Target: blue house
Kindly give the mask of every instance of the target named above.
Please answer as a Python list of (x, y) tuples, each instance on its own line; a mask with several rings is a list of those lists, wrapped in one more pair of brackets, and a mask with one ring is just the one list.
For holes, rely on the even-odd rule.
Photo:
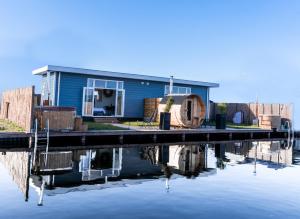
[[(158, 98), (169, 94), (170, 88), (170, 78), (144, 75), (105, 71), (47, 65), (47, 66), (34, 70), (32, 74), (42, 76), (42, 88), (41, 97), (43, 105), (56, 106), (67, 106), (76, 107), (78, 115), (85, 117), (110, 117), (133, 118), (138, 119), (143, 118), (144, 108), (144, 98)], [(197, 81), (177, 79), (173, 79), (173, 86), (172, 94), (181, 95), (196, 94), (200, 96), (208, 108), (209, 105), (209, 93), (210, 88), (218, 87), (219, 84)]]

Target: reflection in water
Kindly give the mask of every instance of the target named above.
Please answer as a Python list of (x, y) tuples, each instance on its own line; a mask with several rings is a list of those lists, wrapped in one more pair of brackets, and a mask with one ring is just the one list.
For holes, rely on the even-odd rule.
[(277, 169), (286, 167), (298, 162), (300, 156), (298, 152), (287, 146), (286, 141), (278, 141), (274, 142), (241, 142), (224, 144), (208, 145), (176, 145), (170, 146), (164, 145), (154, 146), (123, 148), (109, 148), (55, 152), (49, 152), (46, 161), (44, 152), (38, 152), (34, 164), (29, 153), (25, 152), (8, 152), (0, 156), (0, 161), (9, 171), (14, 181), (24, 194), (26, 201), (28, 198), (29, 184), (37, 193), (39, 197), (38, 205), (43, 205), (43, 197), (77, 191), (84, 191), (126, 186), (160, 178), (166, 180), (166, 188), (169, 192), (170, 184), (170, 180), (180, 177), (184, 177), (188, 179), (198, 177), (211, 175), (216, 173), (216, 169), (225, 169), (227, 165), (234, 165), (248, 163), (254, 163), (253, 173), (257, 172), (256, 165), (258, 162), (271, 168)]
[(0, 161), (6, 168), (9, 172), (12, 177), (13, 180), (24, 195), (26, 202), (28, 199), (29, 184), (30, 170), (30, 154), (26, 152), (9, 152), (5, 153), (2, 153), (2, 155), (0, 155)]

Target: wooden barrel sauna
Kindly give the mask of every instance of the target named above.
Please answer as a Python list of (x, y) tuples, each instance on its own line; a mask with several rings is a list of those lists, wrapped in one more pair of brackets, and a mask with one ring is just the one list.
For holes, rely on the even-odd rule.
[[(174, 126), (178, 126), (190, 128), (199, 128), (204, 120), (205, 119), (206, 109), (205, 105), (201, 97), (197, 95), (191, 94), (193, 95), (181, 96), (172, 96), (173, 100), (174, 100), (173, 104), (172, 104), (169, 112), (171, 113), (171, 125)], [(159, 116), (160, 112), (164, 112), (165, 110), (166, 104), (170, 96), (165, 96), (160, 102), (158, 106), (158, 116), (157, 121), (159, 121)]]

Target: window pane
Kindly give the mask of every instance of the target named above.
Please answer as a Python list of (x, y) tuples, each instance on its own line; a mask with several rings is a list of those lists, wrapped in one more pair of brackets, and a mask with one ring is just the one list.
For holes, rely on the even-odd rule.
[(105, 81), (103, 80), (95, 80), (95, 87), (101, 88), (105, 88)]
[(83, 115), (90, 116), (94, 115), (93, 114), (93, 89), (84, 88), (84, 100), (83, 105), (84, 103), (84, 108)]
[(179, 88), (177, 86), (173, 86), (173, 92), (174, 94), (178, 94), (179, 92)]
[(123, 82), (118, 82), (118, 89), (123, 89)]
[[(173, 90), (172, 93), (175, 94), (191, 94), (191, 88), (189, 87), (183, 87), (177, 86), (173, 86)], [(169, 85), (165, 85), (165, 92), (164, 90), (165, 95), (168, 95), (170, 92), (170, 87)]]
[(117, 94), (117, 106), (116, 110), (117, 109), (116, 113), (118, 116), (122, 116), (123, 100), (123, 91), (118, 91)]
[(186, 93), (187, 89), (183, 87), (179, 87), (178, 89), (178, 93), (181, 94), (186, 94), (187, 92)]
[(89, 87), (93, 87), (94, 85), (93, 84), (94, 80), (92, 79), (88, 79), (87, 86)]
[(169, 86), (167, 84), (165, 87), (165, 95), (168, 95), (169, 93)]
[(115, 85), (117, 85), (116, 82), (117, 81), (107, 81), (106, 89), (107, 88), (117, 89), (116, 88), (117, 86)]

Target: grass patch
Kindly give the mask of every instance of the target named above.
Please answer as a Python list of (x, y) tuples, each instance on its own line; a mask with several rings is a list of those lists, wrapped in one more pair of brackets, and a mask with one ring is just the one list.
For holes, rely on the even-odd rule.
[[(227, 128), (242, 129), (260, 129), (260, 127), (256, 125), (242, 124), (236, 124), (228, 122), (226, 124)], [(214, 126), (216, 125), (215, 122), (216, 121), (211, 121), (206, 124), (209, 126)]]
[(227, 126), (228, 128), (243, 129), (259, 129), (261, 128), (256, 125), (239, 124), (228, 123), (227, 122)]
[(85, 122), (84, 124), (88, 125), (88, 130), (128, 130), (128, 129), (115, 126), (111, 124), (102, 123), (90, 122)]
[(20, 127), (14, 123), (6, 120), (0, 119), (0, 132), (24, 132), (24, 129)]
[(159, 126), (159, 123), (157, 122), (150, 123), (146, 123), (142, 121), (125, 121), (120, 124), (122, 124), (128, 126), (138, 126), (136, 127), (150, 126), (154, 127), (155, 126)]
[[(159, 122), (154, 122), (150, 124), (151, 123), (146, 123), (142, 121), (124, 121), (120, 123), (127, 126), (133, 126), (138, 127), (149, 126), (154, 127), (159, 126)], [(244, 129), (260, 129), (257, 125), (239, 124), (230, 123), (226, 122), (227, 128)], [(206, 124), (206, 125), (211, 126), (215, 126), (215, 121), (211, 121), (207, 123)]]

